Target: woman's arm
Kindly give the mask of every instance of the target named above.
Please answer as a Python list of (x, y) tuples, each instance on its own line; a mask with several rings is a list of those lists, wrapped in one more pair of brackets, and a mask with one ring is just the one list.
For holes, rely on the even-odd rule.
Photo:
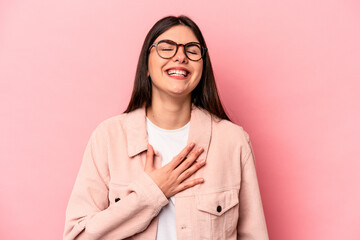
[(242, 168), (242, 173), (239, 203), (239, 205), (238, 239), (245, 240), (267, 240), (268, 236), (264, 214), (261, 199), (257, 178), (255, 165), (254, 156), (250, 141), (248, 138), (249, 148), (250, 150), (246, 156), (245, 156)]
[(130, 184), (127, 190), (129, 194), (116, 203), (109, 205), (108, 195), (109, 191), (107, 181), (109, 177), (107, 166), (107, 152), (106, 139), (102, 136), (98, 135), (96, 129), (90, 139), (85, 151), (82, 162), (67, 208), (64, 235), (64, 240), (83, 239), (91, 240), (94, 239), (123, 239), (136, 234), (146, 229), (151, 221), (168, 202), (168, 200), (163, 193), (150, 177), (144, 171), (135, 182)]

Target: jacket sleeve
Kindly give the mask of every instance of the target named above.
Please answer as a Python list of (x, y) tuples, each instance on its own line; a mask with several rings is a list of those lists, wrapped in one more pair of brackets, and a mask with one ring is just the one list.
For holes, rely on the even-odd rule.
[(107, 161), (107, 148), (106, 139), (104, 132), (99, 133), (96, 129), (90, 138), (84, 153), (80, 169), (67, 206), (66, 213), (65, 227), (63, 237), (64, 240), (82, 239), (91, 240), (100, 239), (104, 240), (109, 239), (123, 239), (134, 235), (146, 229), (152, 220), (168, 202), (167, 198), (149, 176), (144, 172), (132, 183), (127, 187), (127, 195), (117, 202), (110, 205), (109, 200), (109, 173)]
[(251, 143), (246, 133), (247, 137), (249, 150), (247, 154), (245, 155), (242, 168), (242, 172), (240, 192), (239, 199), (239, 220), (237, 229), (238, 231), (238, 239), (245, 240), (269, 240), (268, 236), (265, 218), (263, 210), (259, 188), (257, 178), (256, 172), (254, 155), (251, 144)]

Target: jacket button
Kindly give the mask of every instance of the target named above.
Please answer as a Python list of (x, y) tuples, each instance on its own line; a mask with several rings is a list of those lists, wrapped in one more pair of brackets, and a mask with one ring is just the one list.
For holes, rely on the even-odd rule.
[(219, 206), (217, 206), (217, 212), (219, 212), (219, 214), (222, 210), (222, 208), (219, 204)]
[(117, 202), (121, 200), (120, 198), (115, 198), (115, 202)]

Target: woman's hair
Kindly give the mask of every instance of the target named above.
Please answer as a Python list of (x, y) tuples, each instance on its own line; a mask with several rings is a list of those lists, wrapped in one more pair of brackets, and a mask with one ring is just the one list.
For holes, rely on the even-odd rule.
[[(138, 62), (137, 67), (133, 91), (130, 101), (125, 113), (127, 113), (144, 106), (148, 107), (151, 105), (152, 93), (152, 85), (150, 77), (147, 76), (148, 68), (148, 58), (149, 54), (148, 50), (157, 37), (172, 27), (179, 25), (183, 25), (188, 27), (192, 30), (199, 42), (203, 47), (207, 48), (204, 38), (198, 26), (187, 16), (182, 15), (178, 17), (172, 16), (165, 17), (159, 20), (150, 30), (146, 37), (141, 50)], [(208, 51), (206, 51), (203, 60), (203, 69), (201, 78), (198, 84), (191, 94), (191, 102), (196, 106), (204, 109), (221, 119), (225, 119), (229, 120), (229, 118), (226, 114), (222, 105), (218, 94), (211, 63)]]

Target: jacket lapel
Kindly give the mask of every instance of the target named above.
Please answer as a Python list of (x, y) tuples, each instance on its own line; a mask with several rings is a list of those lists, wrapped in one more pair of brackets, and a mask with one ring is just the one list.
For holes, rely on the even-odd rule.
[(193, 105), (192, 108), (190, 124), (190, 128), (189, 132), (188, 143), (193, 142), (194, 142), (196, 147), (200, 146), (204, 148), (204, 150), (202, 154), (198, 157), (198, 160), (204, 159), (206, 160), (209, 148), (211, 138), (212, 128), (212, 122), (210, 113), (197, 107)]
[(146, 150), (147, 150), (148, 139), (147, 135), (146, 124), (146, 114), (145, 107), (143, 107), (135, 110), (127, 114), (125, 121), (124, 131), (125, 130), (126, 131), (127, 143), (128, 155), (130, 158)]

